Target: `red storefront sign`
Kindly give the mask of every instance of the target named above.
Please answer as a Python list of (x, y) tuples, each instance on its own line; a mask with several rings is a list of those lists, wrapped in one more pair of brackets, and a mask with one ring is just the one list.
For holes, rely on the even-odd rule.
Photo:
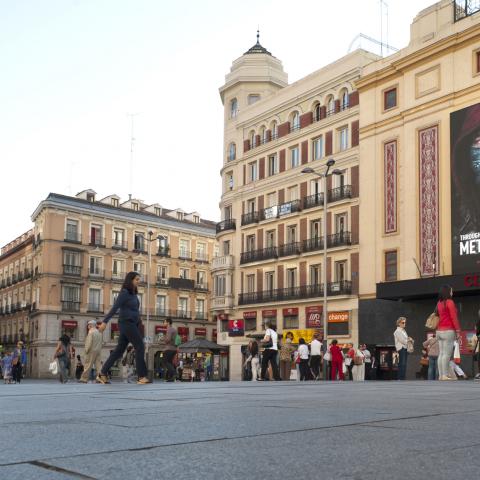
[(212, 330), (212, 341), (216, 342), (217, 340), (217, 330), (216, 328)]
[(229, 336), (243, 336), (244, 334), (244, 321), (243, 319), (239, 319), (237, 320), (229, 320)]
[(283, 312), (283, 316), (298, 316), (298, 308), (285, 308), (281, 311)]
[(166, 334), (168, 326), (159, 325), (155, 325), (155, 334), (160, 334), (158, 333)]
[(62, 327), (65, 328), (77, 328), (78, 324), (78, 322), (74, 320), (62, 320)]
[(474, 287), (480, 287), (480, 274), (469, 274), (464, 276), (464, 285), (469, 288)]
[(119, 329), (118, 323), (111, 323), (111, 330), (112, 332), (116, 332), (120, 330)]
[(246, 312), (243, 312), (243, 318), (246, 319), (256, 319), (257, 317), (257, 312), (255, 311), (250, 311)]
[(306, 319), (306, 328), (320, 328), (323, 326), (322, 322), (322, 318), (323, 306), (319, 305), (315, 306), (305, 307)]
[(222, 313), (217, 315), (218, 320), (228, 320), (228, 314)]
[(275, 318), (277, 315), (277, 310), (275, 309), (270, 309), (268, 310), (262, 310), (262, 318)]
[(207, 333), (207, 329), (202, 327), (198, 327), (200, 328), (195, 328), (194, 332), (196, 337), (206, 337)]
[(472, 355), (474, 350), (474, 339), (476, 336), (476, 330), (462, 330), (460, 336), (459, 341), (460, 355)]
[(188, 341), (189, 333), (189, 328), (187, 327), (179, 327), (178, 326), (177, 331), (181, 338), (183, 343)]

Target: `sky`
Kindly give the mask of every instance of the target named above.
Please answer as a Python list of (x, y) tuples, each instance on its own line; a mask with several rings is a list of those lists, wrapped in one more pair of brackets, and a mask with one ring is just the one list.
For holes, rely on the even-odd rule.
[[(32, 227), (31, 214), (49, 192), (71, 195), (88, 188), (95, 190), (100, 198), (115, 193), (125, 200), (130, 192), (148, 204), (157, 203), (167, 208), (200, 212), (203, 218), (218, 221), (221, 190), (220, 170), (223, 152), (223, 108), (218, 91), (232, 63), (256, 42), (256, 30), (260, 27), (260, 43), (282, 61), (291, 83), (347, 54), (352, 42), (361, 33), (380, 40), (383, 17), (383, 39), (386, 43), (387, 23), (385, 1), (382, 18), (379, 0), (345, 0), (338, 2), (323, 0), (175, 0), (0, 0), (0, 242), (1, 247)], [(408, 44), (410, 23), (420, 10), (432, 4), (435, 0), (388, 0), (388, 44), (401, 49)], [(134, 147), (133, 176), (129, 175), (131, 126), (129, 114), (134, 114)], [(353, 46), (378, 52), (378, 46), (357, 40)]]

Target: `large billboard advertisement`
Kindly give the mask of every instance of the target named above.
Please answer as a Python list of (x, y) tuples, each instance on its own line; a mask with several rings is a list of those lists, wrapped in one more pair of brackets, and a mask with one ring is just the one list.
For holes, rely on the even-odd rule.
[(452, 264), (453, 274), (468, 273), (480, 270), (480, 103), (452, 113), (450, 119), (451, 141), (451, 192), (452, 238)]

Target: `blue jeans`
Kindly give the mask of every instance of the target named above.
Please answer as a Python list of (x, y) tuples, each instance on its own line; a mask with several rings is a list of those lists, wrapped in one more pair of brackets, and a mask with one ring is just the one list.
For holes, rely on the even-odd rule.
[(428, 380), (435, 380), (438, 378), (437, 363), (438, 357), (434, 356), (429, 356), (428, 375)]
[(407, 348), (403, 348), (398, 351), (399, 355), (398, 376), (398, 380), (405, 380), (407, 363), (408, 355)]

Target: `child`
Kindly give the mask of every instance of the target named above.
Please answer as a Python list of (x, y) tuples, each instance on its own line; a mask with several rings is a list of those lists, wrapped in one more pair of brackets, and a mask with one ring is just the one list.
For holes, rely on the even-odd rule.
[(12, 366), (13, 356), (10, 352), (6, 352), (6, 353), (2, 360), (2, 369), (4, 381), (5, 385), (6, 384), (12, 383)]

